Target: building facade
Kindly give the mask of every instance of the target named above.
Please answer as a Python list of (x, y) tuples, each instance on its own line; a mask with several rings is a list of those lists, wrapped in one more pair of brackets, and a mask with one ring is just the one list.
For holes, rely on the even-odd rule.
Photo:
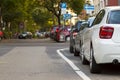
[(120, 4), (120, 0), (104, 0), (105, 4), (105, 6), (119, 6)]
[(99, 11), (100, 10), (105, 7), (104, 5), (104, 1), (102, 0), (93, 0), (93, 3), (95, 7), (95, 11), (94, 11), (96, 15), (98, 13)]
[(120, 0), (93, 0), (93, 3), (95, 7), (95, 13), (96, 15), (99, 11), (100, 10), (105, 7), (110, 6), (120, 6)]

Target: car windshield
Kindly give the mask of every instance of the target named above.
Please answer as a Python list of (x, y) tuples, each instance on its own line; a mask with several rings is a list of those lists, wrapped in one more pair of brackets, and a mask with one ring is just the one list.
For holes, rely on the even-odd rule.
[(108, 24), (120, 24), (120, 10), (114, 10), (116, 11), (112, 11), (110, 14), (110, 16), (108, 20)]

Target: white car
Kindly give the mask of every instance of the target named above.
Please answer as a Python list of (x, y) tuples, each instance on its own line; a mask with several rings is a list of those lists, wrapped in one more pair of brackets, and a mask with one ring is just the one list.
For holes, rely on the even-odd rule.
[(91, 27), (88, 27), (86, 31), (87, 32), (84, 32), (82, 40), (83, 40), (82, 51), (81, 50), (82, 58), (82, 63), (85, 64), (86, 64), (88, 60), (90, 63), (90, 72), (92, 73), (96, 73), (101, 72), (100, 64), (104, 64), (109, 63), (117, 64), (120, 63), (120, 6), (116, 6), (112, 7), (107, 7), (104, 9), (100, 10), (100, 11), (96, 16), (96, 17), (93, 22)]

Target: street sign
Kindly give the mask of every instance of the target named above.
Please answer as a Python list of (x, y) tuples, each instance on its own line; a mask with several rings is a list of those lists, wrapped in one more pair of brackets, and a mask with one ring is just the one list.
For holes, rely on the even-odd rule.
[(61, 8), (61, 14), (66, 14), (66, 8)]
[(70, 14), (66, 13), (68, 14), (63, 14), (63, 19), (66, 20), (70, 19), (71, 18), (71, 14)]
[(67, 3), (66, 5), (66, 3), (62, 3), (60, 4), (61, 10), (61, 14), (66, 14)]
[(94, 10), (94, 6), (92, 5), (85, 5), (84, 8), (86, 10)]
[(67, 8), (67, 4), (65, 3), (61, 3), (60, 6), (62, 8)]

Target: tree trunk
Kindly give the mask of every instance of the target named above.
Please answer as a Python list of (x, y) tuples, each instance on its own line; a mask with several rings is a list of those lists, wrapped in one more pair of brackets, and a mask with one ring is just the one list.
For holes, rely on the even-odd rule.
[(58, 24), (59, 25), (61, 25), (61, 21), (60, 16), (57, 16)]

